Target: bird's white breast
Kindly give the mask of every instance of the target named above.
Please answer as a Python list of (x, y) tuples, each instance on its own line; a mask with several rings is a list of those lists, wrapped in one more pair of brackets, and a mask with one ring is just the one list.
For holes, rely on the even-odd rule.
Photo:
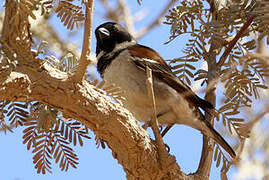
[[(104, 73), (104, 79), (106, 82), (114, 84), (119, 87), (124, 91), (124, 95), (126, 99), (122, 104), (133, 113), (137, 120), (145, 122), (150, 121), (152, 116), (152, 108), (149, 100), (146, 83), (146, 72), (140, 69), (133, 63), (131, 59), (126, 59), (126, 57), (130, 57), (127, 50), (125, 50), (114, 60), (111, 63), (106, 69)], [(154, 89), (155, 97), (156, 102), (157, 114), (164, 114), (159, 120), (159, 124), (170, 124), (175, 123), (186, 124), (190, 125), (191, 121), (195, 118), (192, 109), (190, 109), (187, 101), (182, 97), (172, 88), (161, 81), (157, 79), (153, 79), (154, 81), (153, 85)]]
[[(109, 83), (112, 83), (120, 87), (123, 91), (126, 99), (123, 103), (124, 106), (131, 111), (136, 118), (140, 121), (148, 121), (151, 119), (144, 119), (144, 117), (150, 116), (150, 112), (145, 112), (148, 106), (147, 90), (145, 85), (146, 79), (145, 73), (141, 70), (136, 68), (136, 67), (132, 61), (131, 63), (131, 59), (126, 59), (123, 57), (128, 57), (128, 51), (124, 51), (115, 59), (111, 63), (106, 69), (104, 73), (104, 80)], [(138, 111), (140, 115), (137, 117)], [(143, 112), (141, 115), (141, 110)]]

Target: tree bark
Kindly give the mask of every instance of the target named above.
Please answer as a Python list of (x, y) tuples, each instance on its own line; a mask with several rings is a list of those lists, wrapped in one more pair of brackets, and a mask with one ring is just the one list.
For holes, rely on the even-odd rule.
[[(37, 58), (35, 52), (31, 51), (31, 38), (30, 25), (28, 19), (28, 15), (23, 15), (16, 13), (18, 2), (11, 0), (6, 0), (5, 9), (6, 7), (5, 20), (3, 27), (1, 43), (7, 59), (0, 61), (0, 100), (22, 101), (27, 100), (39, 101), (55, 108), (63, 112), (65, 116), (80, 121), (93, 131), (97, 136), (105, 142), (112, 151), (112, 155), (123, 166), (127, 179), (152, 179), (156, 180), (161, 179), (194, 179), (194, 175), (185, 175), (180, 169), (174, 157), (167, 152), (167, 167), (161, 167), (157, 151), (157, 147), (146, 131), (140, 126), (135, 118), (125, 109), (121, 105), (113, 103), (111, 99), (101, 90), (83, 80), (79, 82), (75, 81), (67, 74), (56, 69), (41, 59)], [(13, 22), (17, 17), (19, 21)]]

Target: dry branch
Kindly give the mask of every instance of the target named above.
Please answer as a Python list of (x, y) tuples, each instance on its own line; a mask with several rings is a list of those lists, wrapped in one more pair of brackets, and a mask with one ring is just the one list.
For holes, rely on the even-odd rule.
[(160, 168), (155, 143), (149, 138), (148, 134), (137, 122), (129, 112), (118, 104), (114, 104), (111, 99), (104, 94), (105, 93), (84, 81), (80, 84), (73, 84), (73, 82), (67, 80), (67, 74), (58, 71), (45, 64), (41, 68), (36, 67), (30, 68), (27, 64), (21, 69), (28, 71), (23, 74), (19, 72), (12, 72), (7, 80), (1, 83), (3, 88), (0, 91), (0, 99), (6, 99), (15, 100), (16, 97), (27, 97), (31, 100), (35, 100), (47, 104), (60, 110), (67, 116), (77, 120), (83, 123), (89, 128), (111, 148), (113, 155), (123, 167), (126, 173), (127, 179), (138, 179), (136, 178), (146, 179), (162, 177), (169, 177), (169, 179), (176, 179), (182, 176), (173, 156), (169, 156), (168, 161), (170, 166), (166, 169)]
[(146, 81), (147, 85), (148, 95), (151, 101), (152, 108), (153, 112), (151, 123), (151, 125), (155, 138), (155, 142), (156, 140), (158, 154), (159, 158), (159, 162), (162, 168), (166, 168), (168, 164), (167, 163), (168, 154), (165, 147), (163, 140), (158, 127), (159, 127), (157, 118), (156, 109), (155, 97), (153, 87), (153, 82), (152, 71), (148, 66), (146, 67), (147, 79)]
[(155, 20), (154, 20), (148, 25), (142, 29), (134, 35), (137, 39), (141, 38), (143, 36), (151, 30), (158, 25), (162, 24), (161, 23), (161, 20), (168, 10), (175, 2), (174, 0), (170, 0), (167, 4), (162, 10), (159, 15), (155, 17)]
[[(114, 21), (119, 22), (123, 21), (126, 26), (126, 29), (133, 35), (135, 39), (139, 39), (141, 38), (155, 27), (161, 24), (162, 23), (161, 21), (164, 16), (168, 10), (175, 2), (174, 0), (169, 0), (169, 1), (161, 10), (159, 14), (155, 17), (151, 23), (147, 25), (143, 28), (139, 30), (135, 30), (135, 25), (136, 21), (140, 21), (140, 19), (135, 17), (137, 16), (136, 15), (132, 15), (131, 11), (126, 0), (117, 0), (118, 4), (118, 8), (113, 8), (109, 3), (109, 1), (105, 0), (101, 0), (101, 2), (106, 10), (107, 14), (107, 18), (108, 18)], [(118, 12), (121, 11), (121, 13)]]
[[(188, 176), (181, 172), (179, 167), (175, 161), (175, 157), (168, 154), (167, 161), (167, 165), (164, 169), (159, 166), (157, 153), (155, 144), (149, 137), (148, 133), (142, 128), (139, 125), (132, 115), (124, 108), (121, 105), (113, 103), (111, 99), (101, 90), (83, 80), (79, 84), (66, 73), (58, 70), (47, 63), (36, 57), (35, 53), (31, 52), (31, 36), (28, 19), (28, 16), (18, 16), (20, 21), (10, 24), (11, 20), (16, 15), (16, 6), (18, 2), (11, 0), (6, 0), (5, 11), (5, 23), (3, 26), (3, 39), (1, 42), (5, 54), (11, 61), (0, 64), (0, 100), (6, 99), (13, 101), (26, 99), (41, 102), (62, 111), (66, 116), (79, 121), (83, 123), (95, 133), (100, 138), (107, 143), (108, 147), (112, 150), (112, 154), (124, 168), (127, 179), (193, 179), (192, 175)], [(79, 80), (83, 76), (77, 75)]]
[(81, 82), (86, 72), (88, 64), (92, 62), (91, 61), (89, 57), (90, 55), (91, 42), (92, 38), (91, 36), (92, 30), (92, 20), (94, 4), (94, 0), (88, 0), (86, 4), (86, 13), (85, 11), (86, 17), (84, 27), (84, 33), (82, 50), (80, 60), (79, 66), (73, 78), (75, 82)]
[(241, 28), (236, 35), (229, 44), (220, 58), (219, 62), (217, 64), (218, 68), (222, 68), (221, 67), (224, 63), (227, 57), (230, 53), (233, 48), (237, 42), (243, 34), (251, 24), (253, 21), (257, 16), (258, 15), (254, 15), (250, 16), (243, 26)]
[[(208, 66), (208, 72), (209, 72), (207, 76), (208, 78), (208, 82), (207, 91), (205, 96), (205, 100), (209, 101), (215, 108), (216, 100), (216, 92), (217, 80), (216, 82), (217, 76), (217, 68), (216, 57), (217, 55), (215, 50), (219, 48), (219, 44), (218, 44), (216, 39), (213, 38), (210, 47), (208, 54), (207, 60)], [(199, 166), (197, 170), (197, 174), (202, 177), (208, 179), (209, 177), (212, 161), (214, 146), (214, 141), (208, 137), (207, 138), (204, 134), (203, 137), (203, 141), (202, 154), (200, 159)], [(212, 115), (206, 111), (205, 115), (206, 121), (209, 121), (212, 125), (213, 127), (214, 123), (214, 119)]]

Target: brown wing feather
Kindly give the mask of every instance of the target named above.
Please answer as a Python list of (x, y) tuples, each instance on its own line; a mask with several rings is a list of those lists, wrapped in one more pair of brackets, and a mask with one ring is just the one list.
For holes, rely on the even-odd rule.
[[(188, 102), (194, 106), (199, 107), (200, 107), (205, 110), (208, 108), (213, 108), (212, 104), (202, 99), (195, 94), (184, 82), (179, 80), (173, 73), (170, 68), (159, 54), (151, 48), (137, 44), (138, 45), (131, 46), (127, 48), (131, 56), (134, 57), (134, 62), (139, 68), (144, 70), (145, 72), (146, 66), (147, 66), (151, 68), (154, 75), (160, 79), (160, 80), (164, 81), (178, 92), (183, 95)], [(142, 59), (151, 59), (156, 61), (159, 63), (155, 63), (148, 61)]]
[(155, 60), (164, 66), (165, 66), (170, 69), (170, 68), (163, 59), (157, 52), (150, 48), (149, 47), (137, 44), (136, 45), (128, 47), (128, 49), (131, 55), (135, 57), (150, 59), (154, 59)]
[[(207, 108), (213, 108), (212, 104), (198, 97), (184, 82), (179, 80), (173, 73), (170, 68), (162, 58), (159, 54), (152, 49), (145, 46), (137, 45), (133, 45), (135, 46), (128, 47), (129, 52), (133, 58), (135, 65), (141, 70), (145, 71), (147, 66), (152, 69), (153, 75), (161, 80), (165, 82), (179, 93), (189, 102), (191, 106), (195, 107), (195, 111), (198, 117), (200, 116), (201, 119), (205, 124), (208, 128), (210, 132), (210, 136), (228, 152), (233, 159), (237, 156), (233, 150), (217, 131), (215, 131), (211, 124), (205, 120), (203, 115), (198, 107), (200, 107), (206, 111), (207, 111)], [(159, 63), (152, 62), (148, 60), (155, 60)]]

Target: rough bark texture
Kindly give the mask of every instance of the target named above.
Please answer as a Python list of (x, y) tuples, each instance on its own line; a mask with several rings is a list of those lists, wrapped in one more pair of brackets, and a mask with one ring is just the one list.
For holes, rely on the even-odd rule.
[[(17, 2), (12, 0), (6, 0), (5, 23), (3, 27), (1, 43), (4, 51), (9, 60), (0, 61), (0, 100), (23, 101), (27, 99), (38, 101), (47, 104), (60, 110), (67, 116), (82, 122), (96, 134), (101, 139), (106, 142), (111, 149), (113, 155), (123, 167), (126, 173), (127, 179), (195, 179), (194, 175), (184, 175), (177, 164), (175, 158), (167, 152), (167, 162), (166, 166), (161, 167), (159, 160), (155, 143), (149, 137), (148, 133), (141, 127), (130, 113), (118, 104), (113, 103), (111, 99), (102, 91), (84, 81), (77, 83), (69, 75), (54, 68), (40, 59), (37, 58), (34, 52), (31, 52), (31, 34), (29, 30), (30, 25), (28, 20), (28, 16), (16, 13), (16, 8)], [(17, 19), (15, 23), (13, 19)]]

